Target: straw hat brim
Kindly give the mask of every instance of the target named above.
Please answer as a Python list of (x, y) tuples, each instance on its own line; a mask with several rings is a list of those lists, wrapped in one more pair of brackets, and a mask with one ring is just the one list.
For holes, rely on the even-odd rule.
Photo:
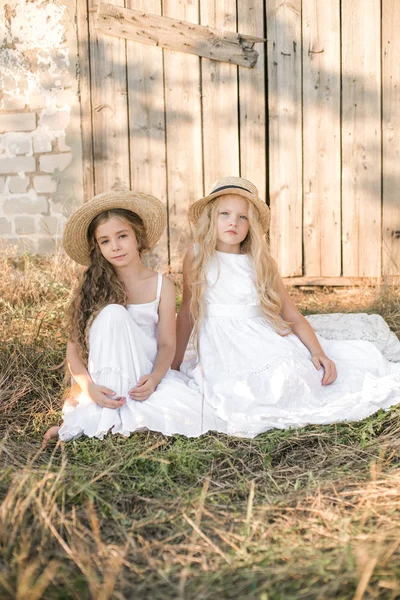
[(106, 192), (95, 197), (79, 208), (67, 221), (63, 237), (63, 246), (67, 254), (76, 262), (87, 267), (90, 261), (90, 250), (87, 236), (90, 223), (96, 216), (105, 211), (118, 208), (128, 210), (136, 214), (142, 219), (146, 232), (147, 247), (143, 252), (151, 250), (158, 242), (166, 226), (166, 211), (160, 200), (148, 194), (131, 192)]
[(237, 187), (228, 188), (230, 187), (224, 189), (211, 194), (193, 203), (189, 209), (189, 219), (192, 224), (196, 225), (204, 209), (209, 202), (218, 197), (229, 194), (234, 194), (242, 196), (251, 202), (258, 211), (261, 225), (264, 232), (266, 235), (268, 233), (270, 224), (270, 210), (266, 203), (253, 194)]

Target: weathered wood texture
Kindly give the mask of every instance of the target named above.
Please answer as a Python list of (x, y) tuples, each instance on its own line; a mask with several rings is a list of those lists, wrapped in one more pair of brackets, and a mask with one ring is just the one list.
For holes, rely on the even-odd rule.
[(272, 214), (271, 248), (283, 276), (300, 285), (352, 285), (360, 281), (380, 281), (381, 275), (400, 276), (400, 207), (399, 184), (400, 132), (399, 52), (400, 4), (395, 0), (222, 0), (112, 0), (116, 11), (133, 10), (204, 27), (268, 39), (267, 44), (258, 44), (259, 58), (252, 69), (107, 35), (95, 28), (98, 0), (79, 4), (78, 23), (81, 78), (82, 128), (86, 198), (104, 190), (132, 187), (161, 197), (168, 212), (168, 229), (150, 258), (151, 265), (178, 271), (185, 248), (191, 242), (186, 213), (190, 204), (208, 192), (215, 179), (228, 175), (240, 175), (256, 183), (262, 198), (269, 200)]
[(381, 120), (380, 25), (381, 21), (380, 0), (368, 0), (368, 10), (364, 0), (342, 0), (342, 7), (342, 169), (342, 229), (343, 251), (343, 276), (379, 276), (381, 272)]
[(79, 86), (82, 136), (83, 160), (83, 175), (84, 197), (90, 198), (95, 195), (94, 172), (93, 139), (92, 116), (92, 101), (91, 86), (90, 63), (89, 24), (86, 3), (80, 3), (76, 5), (79, 62), (80, 78)]
[[(126, 47), (125, 40), (104, 36), (96, 30), (93, 19), (89, 19), (92, 109), (94, 172), (94, 188), (96, 194), (109, 190), (130, 189), (127, 93), (126, 64)], [(89, 14), (93, 15), (98, 5), (97, 0), (89, 0)], [(123, 0), (116, 0), (116, 3), (123, 4)]]
[(268, 77), (269, 135), (269, 178), (271, 217), (271, 251), (275, 257), (284, 276), (302, 275), (302, 125), (301, 78), (301, 0), (294, 0), (290, 3), (285, 0), (267, 0)]
[(399, 67), (400, 47), (400, 6), (397, 0), (383, 0), (382, 5), (382, 72), (383, 146), (383, 209), (382, 213), (383, 221), (383, 274), (390, 275), (400, 273), (400, 71)]
[[(163, 55), (159, 49), (127, 41), (127, 57), (126, 61), (128, 86), (129, 152), (131, 188), (155, 195), (162, 201), (167, 211), (168, 205), (166, 155), (165, 109)], [(151, 254), (151, 265), (164, 270), (168, 267), (168, 231), (166, 230), (159, 243)], [(150, 10), (154, 13), (161, 12), (161, 0), (126, 0), (126, 5), (139, 10)], [(110, 39), (107, 35), (103, 39)]]
[[(164, 70), (166, 113), (168, 181), (170, 257), (170, 266), (172, 271), (179, 271), (184, 253), (191, 240), (190, 232), (187, 222), (187, 211), (192, 200), (203, 196), (202, 135), (200, 84), (200, 58), (179, 52), (164, 51)], [(183, 0), (163, 0), (163, 14), (193, 22), (197, 21), (199, 6), (197, 0), (190, 2)]]
[(392, 284), (399, 285), (400, 283), (400, 276), (396, 275), (397, 276), (373, 277), (347, 277), (343, 276), (335, 277), (309, 277), (305, 276), (299, 277), (293, 277), (283, 278), (284, 284), (288, 286), (319, 286), (326, 287), (371, 286)]
[[(258, 61), (253, 69), (239, 69), (239, 135), (240, 157), (240, 175), (254, 183), (259, 191), (262, 199), (266, 199), (267, 146), (266, 115), (265, 74), (265, 55), (264, 46), (260, 46)], [(263, 3), (258, 0), (248, 0), (244, 2), (238, 2), (238, 11), (237, 18), (239, 31), (263, 37), (265, 24)]]
[(100, 3), (97, 17), (96, 26), (103, 33), (128, 39), (138, 42), (208, 58), (232, 63), (247, 67), (253, 67), (257, 60), (258, 54), (254, 47), (255, 42), (262, 42), (263, 38), (239, 34), (235, 32), (223, 31), (214, 28), (201, 26), (181, 20), (167, 18), (141, 11), (120, 8), (114, 4)]
[[(202, 60), (201, 78), (202, 92), (204, 181), (205, 192), (208, 192), (215, 180), (227, 175), (239, 176), (239, 139), (237, 67), (226, 63), (207, 60)], [(201, 22), (212, 26), (234, 31), (236, 27), (236, 0), (222, 0), (217, 3), (213, 0), (201, 0), (200, 13)]]
[(339, 276), (341, 272), (341, 248), (340, 153), (340, 0), (331, 0), (327, 3), (316, 0), (303, 1), (303, 127), (304, 211), (304, 269), (308, 276)]

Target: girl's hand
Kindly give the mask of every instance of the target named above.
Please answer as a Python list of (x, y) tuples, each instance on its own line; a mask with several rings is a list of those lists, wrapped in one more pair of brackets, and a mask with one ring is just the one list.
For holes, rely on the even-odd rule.
[(129, 392), (130, 398), (136, 401), (142, 402), (148, 399), (150, 395), (154, 392), (158, 384), (158, 381), (156, 382), (152, 374), (148, 374), (141, 377), (137, 383), (136, 387), (132, 388)]
[(322, 385), (327, 385), (332, 383), (336, 380), (337, 376), (337, 372), (336, 368), (335, 363), (331, 360), (324, 354), (319, 353), (312, 355), (311, 359), (313, 363), (317, 370), (321, 370), (321, 366), (324, 370), (324, 375), (321, 381)]
[(126, 399), (123, 397), (109, 397), (111, 396), (115, 396), (115, 392), (104, 386), (99, 385), (92, 383), (88, 387), (87, 394), (91, 400), (100, 406), (114, 409), (119, 408), (126, 403)]

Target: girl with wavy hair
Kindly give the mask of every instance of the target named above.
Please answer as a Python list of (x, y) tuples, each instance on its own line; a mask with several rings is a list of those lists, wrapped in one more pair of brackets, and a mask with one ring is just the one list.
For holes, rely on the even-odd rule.
[[(187, 251), (183, 264), (183, 299), (177, 322), (177, 348), (172, 366), (186, 375), (190, 386), (202, 390), (204, 405), (215, 413), (220, 430), (237, 436), (252, 437), (268, 429), (345, 420), (358, 420), (382, 407), (388, 407), (400, 400), (400, 365), (389, 362), (372, 342), (356, 338), (350, 341), (326, 340), (316, 334), (307, 319), (301, 315), (287, 292), (268, 249), (269, 208), (258, 196), (257, 188), (250, 182), (240, 177), (227, 177), (216, 181), (208, 196), (194, 203), (189, 210), (189, 219), (195, 227), (195, 245)], [(359, 332), (362, 315), (354, 318), (354, 338), (362, 337)], [(325, 326), (325, 330), (340, 338), (340, 328)], [(195, 353), (184, 355), (190, 338)], [(389, 329), (382, 318), (379, 323), (381, 331)], [(400, 360), (400, 343), (396, 340), (397, 360)]]
[(69, 256), (78, 263), (87, 267), (73, 295), (68, 316), (69, 340), (67, 346), (67, 366), (78, 390), (76, 399), (69, 394), (63, 410), (64, 423), (60, 428), (54, 427), (45, 435), (45, 441), (57, 435), (64, 441), (83, 434), (102, 438), (109, 431), (127, 436), (139, 428), (147, 428), (168, 434), (181, 433), (191, 436), (200, 434), (200, 400), (197, 392), (191, 392), (179, 376), (169, 369), (175, 350), (175, 293), (173, 281), (147, 267), (142, 263), (142, 255), (153, 248), (161, 236), (166, 224), (166, 215), (161, 202), (152, 196), (130, 192), (112, 192), (98, 195), (75, 212), (67, 223), (63, 239), (63, 246)]

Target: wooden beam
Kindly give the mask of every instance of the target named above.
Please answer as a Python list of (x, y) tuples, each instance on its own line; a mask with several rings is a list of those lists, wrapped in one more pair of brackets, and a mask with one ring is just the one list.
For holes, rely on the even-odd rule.
[(341, 0), (342, 18), (342, 214), (343, 272), (345, 276), (377, 277), (381, 276), (381, 239), (382, 235), (381, 216), (381, 60), (380, 52), (381, 0)]
[[(129, 142), (128, 129), (126, 62), (126, 41), (115, 38), (102, 38), (95, 29), (94, 19), (90, 17), (89, 23), (91, 88), (93, 140), (94, 176), (94, 190), (96, 194), (113, 190), (130, 190)], [(98, 0), (88, 0), (89, 14), (98, 7)], [(125, 0), (114, 0), (123, 5)]]
[(398, 3), (394, 0), (383, 0), (382, 5), (382, 110), (383, 152), (383, 208), (382, 212), (383, 224), (383, 274), (388, 275), (400, 273), (400, 209), (399, 186), (400, 140), (400, 73), (398, 64), (400, 53), (400, 40), (398, 34), (400, 26), (400, 13)]
[(266, 7), (267, 14), (269, 137), (268, 151), (269, 155), (269, 177), (271, 220), (271, 253), (277, 262), (280, 273), (285, 277), (302, 276), (302, 245), (303, 241), (302, 230), (302, 140), (301, 47), (301, 0), (267, 0)]
[[(175, 273), (181, 269), (183, 256), (191, 241), (190, 231), (188, 225), (187, 214), (190, 202), (197, 198), (201, 198), (203, 194), (202, 133), (200, 81), (200, 57), (179, 52), (164, 52), (164, 64), (166, 137), (169, 226), (170, 270)], [(199, 0), (162, 0), (162, 12), (165, 16), (196, 22), (199, 18)], [(147, 52), (151, 49), (143, 46), (143, 50)], [(228, 65), (223, 65), (229, 68), (235, 68)]]
[[(129, 131), (131, 189), (140, 191), (154, 195), (161, 200), (167, 211), (168, 207), (167, 196), (167, 182), (165, 150), (166, 146), (164, 88), (163, 53), (154, 47), (146, 47), (127, 40), (127, 66)], [(144, 256), (145, 264), (151, 268), (165, 272), (168, 268), (168, 233), (166, 229), (156, 247), (149, 253)], [(147, 10), (161, 14), (161, 0), (125, 0), (125, 7)]]
[(265, 42), (263, 38), (212, 28), (153, 14), (147, 14), (142, 11), (127, 9), (107, 3), (100, 3), (96, 20), (96, 28), (103, 33), (163, 48), (192, 54), (211, 59), (235, 64), (247, 67), (253, 67), (256, 63), (259, 54), (253, 49), (255, 42)]
[[(202, 106), (203, 140), (204, 191), (208, 193), (212, 185), (217, 179), (229, 175), (240, 176), (239, 150), (238, 97), (238, 80), (237, 73), (238, 69), (235, 65), (212, 61), (201, 60), (201, 88)], [(235, 32), (237, 19), (236, 0), (221, 0), (217, 2), (213, 0), (200, 0), (200, 19), (202, 23), (211, 24), (215, 27)]]
[(344, 287), (365, 286), (390, 285), (400, 285), (400, 276), (382, 277), (319, 277), (303, 276), (301, 277), (289, 277), (283, 278), (283, 281), (286, 286), (307, 286), (336, 287), (340, 286)]
[(340, 183), (341, 179), (340, 148), (340, 0), (330, 0), (324, 3), (317, 0), (309, 0), (302, 3), (302, 12), (303, 42), (302, 47), (303, 73), (303, 162), (304, 184), (303, 201), (304, 268), (306, 276), (341, 276), (341, 228)]

